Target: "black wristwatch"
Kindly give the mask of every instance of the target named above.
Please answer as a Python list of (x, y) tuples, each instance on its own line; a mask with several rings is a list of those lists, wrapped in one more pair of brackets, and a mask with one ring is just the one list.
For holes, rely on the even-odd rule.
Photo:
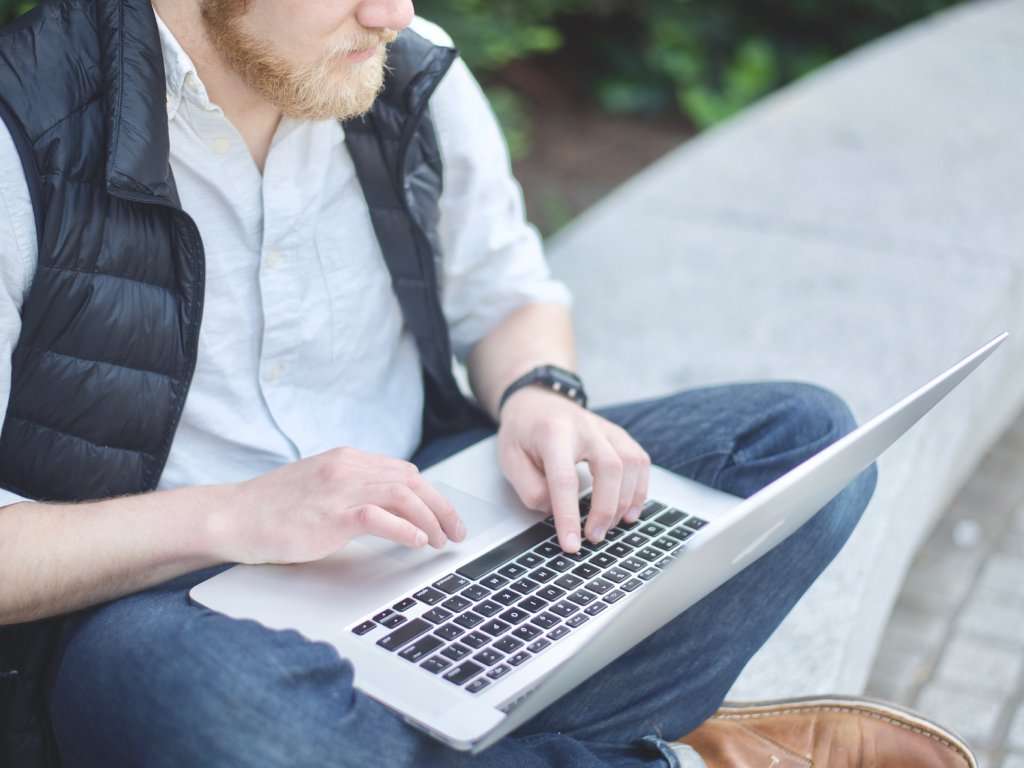
[(582, 407), (587, 408), (587, 397), (581, 379), (575, 373), (553, 365), (543, 365), (533, 369), (517, 379), (508, 386), (500, 399), (498, 409), (499, 413), (506, 400), (515, 392), (525, 387), (533, 385), (541, 385), (552, 391), (569, 398)]

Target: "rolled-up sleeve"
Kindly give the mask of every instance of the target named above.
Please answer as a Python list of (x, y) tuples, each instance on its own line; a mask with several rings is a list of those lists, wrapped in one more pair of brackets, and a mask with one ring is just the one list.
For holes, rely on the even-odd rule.
[(526, 221), (521, 188), (512, 174), (506, 143), (485, 95), (463, 61), (459, 58), (436, 90), (431, 102), (431, 112), (437, 129), (444, 167), (444, 189), (441, 200), (440, 238), (443, 251), (442, 299), (456, 357), (464, 361), (472, 347), (514, 310), (532, 302), (571, 304), (570, 291), (550, 274), (538, 231)]
[[(11, 389), (11, 370), (12, 354), (21, 332), (21, 309), (35, 270), (37, 255), (34, 215), (20, 160), (6, 124), (0, 119), (0, 428), (6, 415)], [(26, 499), (0, 488), (0, 507)]]

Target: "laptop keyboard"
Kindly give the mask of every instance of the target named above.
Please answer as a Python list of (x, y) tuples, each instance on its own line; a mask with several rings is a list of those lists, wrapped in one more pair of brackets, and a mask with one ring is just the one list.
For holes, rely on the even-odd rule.
[[(707, 521), (650, 499), (635, 524), (619, 523), (599, 545), (584, 541), (579, 552), (571, 555), (560, 550), (550, 516), (459, 568), (351, 627), (352, 632), (474, 695), (513, 672), (612, 605), (627, 598), (662, 571)], [(591, 498), (589, 492), (579, 499), (582, 518), (589, 512)]]

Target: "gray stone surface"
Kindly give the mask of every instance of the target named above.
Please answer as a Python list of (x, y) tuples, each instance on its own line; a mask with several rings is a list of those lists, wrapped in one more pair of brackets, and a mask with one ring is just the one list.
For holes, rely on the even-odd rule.
[[(552, 268), (574, 289), (582, 371), (597, 404), (649, 395), (736, 379), (805, 379), (829, 386), (847, 399), (860, 419), (871, 416), (1002, 330), (1024, 330), (1024, 222), (1019, 201), (1024, 168), (1020, 74), (1024, 66), (1024, 2), (968, 3), (872, 44), (765, 100), (728, 123), (691, 141), (583, 215), (550, 244)], [(744, 673), (732, 694), (736, 697), (768, 697), (829, 691), (860, 692), (909, 561), (935, 519), (1024, 401), (1024, 334), (1016, 334), (984, 368), (883, 457), (877, 495), (847, 548)], [(969, 553), (960, 559), (964, 580), (971, 579), (978, 564)]]
[(1023, 657), (1015, 651), (1002, 648), (985, 641), (958, 636), (954, 638), (945, 650), (935, 675), (939, 682), (946, 683), (982, 694), (991, 693), (994, 698), (1013, 693), (1016, 689), (1022, 668)]
[(997, 729), (1004, 702), (1001, 698), (964, 690), (956, 687), (937, 683), (931, 683), (922, 690), (917, 707), (936, 721), (952, 728), (966, 740), (974, 748), (985, 748), (993, 744), (997, 736)]

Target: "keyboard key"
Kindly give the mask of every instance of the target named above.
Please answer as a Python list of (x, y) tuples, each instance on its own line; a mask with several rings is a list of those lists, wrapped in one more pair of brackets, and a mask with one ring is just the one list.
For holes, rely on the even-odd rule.
[(681, 526), (668, 531), (668, 535), (680, 541), (684, 541), (688, 539), (693, 535), (693, 531)]
[(621, 542), (616, 542), (607, 548), (605, 553), (619, 558), (628, 556), (632, 553), (632, 548)]
[(491, 591), (477, 584), (473, 584), (460, 593), (461, 596), (466, 599), (475, 602), (484, 599), (489, 593)]
[(649, 562), (655, 562), (663, 557), (664, 553), (659, 549), (652, 547), (646, 547), (635, 552), (635, 556), (643, 559)]
[(529, 574), (529, 578), (542, 584), (547, 582), (554, 578), (558, 575), (557, 572), (545, 566), (537, 569), (533, 571)]
[(606, 533), (605, 538), (605, 542), (614, 542), (622, 536), (625, 535), (625, 531), (621, 527), (616, 527), (611, 529)]
[(420, 618), (416, 618), (409, 621), (387, 635), (377, 640), (377, 645), (389, 651), (394, 651), (433, 628), (430, 623)]
[(463, 645), (458, 643), (454, 643), (442, 649), (441, 654), (454, 661), (459, 661), (470, 653), (470, 649)]
[(601, 577), (617, 584), (622, 582), (629, 578), (630, 576), (629, 572), (616, 567), (608, 570), (603, 573)]
[(640, 526), (641, 522), (638, 520), (631, 523), (624, 521), (619, 521), (618, 528), (622, 529), (627, 532)]
[(421, 667), (434, 674), (437, 674), (450, 666), (451, 666), (451, 661), (435, 656), (420, 664)]
[(617, 562), (617, 558), (607, 553), (599, 553), (590, 558), (589, 562), (587, 563), (601, 568), (606, 568), (613, 565)]
[(565, 618), (578, 611), (579, 607), (572, 603), (566, 601), (562, 601), (555, 604), (550, 607), (550, 611), (564, 618)]
[(499, 615), (500, 619), (513, 625), (521, 623), (529, 618), (529, 613), (521, 608), (514, 607), (507, 610)]
[[(550, 529), (538, 523), (516, 535), (516, 536), (457, 569), (457, 573), (468, 579), (477, 580), (492, 570), (529, 550), (550, 536)], [(506, 573), (500, 568), (498, 572), (511, 578), (516, 578), (524, 572), (521, 566), (515, 566), (521, 570), (517, 573)]]
[(399, 656), (411, 662), (417, 662), (425, 658), (435, 650), (443, 645), (443, 641), (431, 635), (421, 637), (421, 638), (405, 647), (403, 650), (399, 652)]
[(468, 629), (473, 629), (484, 621), (484, 618), (477, 614), (471, 611), (468, 611), (456, 617), (453, 621), (461, 627)]
[(466, 686), (466, 690), (471, 693), (477, 693), (487, 687), (491, 683), (484, 677), (480, 677)]
[(515, 562), (528, 568), (533, 568), (541, 564), (545, 559), (533, 552), (529, 552), (518, 558), (517, 558)]
[(497, 574), (490, 574), (480, 581), (480, 584), (491, 590), (495, 590), (500, 588), (507, 584), (509, 580)]
[(518, 603), (518, 607), (523, 609), (531, 613), (535, 613), (543, 609), (548, 605), (547, 601), (543, 600), (536, 596), (530, 596)]
[(614, 584), (599, 578), (593, 580), (586, 585), (586, 589), (598, 595), (602, 595), (614, 589)]
[(501, 611), (503, 607), (502, 605), (491, 600), (485, 600), (474, 606), (474, 611), (485, 617), (490, 617)]
[(414, 598), (421, 602), (431, 606), (445, 598), (445, 594), (437, 590), (430, 587), (427, 587), (414, 594)]
[(654, 523), (647, 523), (639, 529), (638, 533), (650, 537), (660, 536), (666, 530), (662, 527)]
[(527, 569), (522, 566), (515, 563), (510, 563), (499, 569), (498, 569), (497, 573), (510, 579), (514, 579), (526, 573)]
[(450, 641), (455, 639), (464, 634), (465, 630), (450, 623), (439, 627), (435, 630), (435, 634), (445, 640)]
[(639, 520), (645, 521), (667, 509), (666, 505), (656, 501), (648, 501), (642, 510)]
[(671, 527), (677, 524), (687, 516), (678, 509), (670, 508), (664, 513), (656, 518), (656, 522), (667, 527)]
[(480, 673), (484, 669), (482, 666), (471, 661), (464, 661), (450, 670), (443, 675), (444, 679), (456, 685), (462, 685), (473, 677)]
[(593, 616), (599, 613), (607, 608), (607, 604), (601, 601), (597, 601), (588, 606), (584, 609), (584, 613), (588, 615)]
[(670, 556), (667, 556), (655, 564), (659, 568), (663, 569), (670, 565), (674, 558)]
[(588, 591), (580, 590), (568, 596), (568, 599), (580, 606), (585, 606), (597, 599), (596, 595)]
[(478, 649), (490, 642), (491, 638), (488, 636), (478, 631), (474, 631), (461, 638), (460, 642), (468, 646), (473, 649)]
[(511, 626), (505, 622), (498, 619), (492, 619), (480, 627), (482, 631), (494, 637), (495, 637), (505, 632)]
[(352, 632), (357, 635), (362, 635), (366, 634), (374, 629), (377, 625), (372, 621), (366, 621), (352, 628)]
[(536, 625), (542, 629), (547, 630), (559, 623), (560, 619), (552, 614), (546, 612), (535, 616), (531, 619), (531, 623)]
[(518, 601), (522, 597), (519, 593), (507, 588), (493, 594), (492, 599), (501, 603), (504, 605), (510, 605)]
[(545, 566), (558, 572), (564, 572), (573, 566), (572, 561), (568, 560), (563, 554), (549, 560)]
[(626, 596), (625, 593), (618, 589), (609, 593), (603, 597), (604, 602), (609, 604), (613, 604)]
[(584, 563), (572, 569), (572, 573), (579, 576), (584, 579), (588, 579), (594, 576), (600, 572), (600, 569), (588, 563)]
[(536, 593), (536, 596), (547, 601), (553, 601), (560, 598), (566, 594), (565, 590), (555, 586), (550, 585), (542, 588)]
[(433, 586), (442, 591), (450, 595), (455, 593), (462, 589), (470, 583), (468, 579), (453, 573), (434, 583)]
[(435, 624), (438, 624), (442, 623), (451, 617), (452, 613), (444, 609), (437, 607), (435, 607), (423, 614), (421, 617)]
[(511, 671), (511, 667), (505, 664), (501, 664), (494, 667), (486, 673), (488, 678), (494, 679), (498, 679)]
[(527, 661), (531, 656), (531, 654), (525, 651), (520, 651), (507, 659), (508, 663), (514, 666), (518, 666)]
[(608, 545), (608, 541), (604, 539), (596, 543), (590, 541), (585, 539), (581, 544), (581, 548), (587, 552), (591, 553), (599, 551)]
[(511, 636), (506, 635), (493, 643), (492, 647), (506, 654), (512, 653), (523, 646), (523, 642)]
[(454, 612), (459, 612), (469, 607), (473, 602), (458, 595), (454, 595), (441, 603), (441, 606)]
[(569, 633), (569, 628), (563, 625), (557, 627), (548, 633), (546, 637), (551, 640), (555, 641), (563, 637)]
[(619, 563), (620, 567), (634, 573), (638, 572), (648, 566), (647, 562), (638, 559), (634, 557), (631, 557), (624, 560)]
[(561, 553), (561, 549), (554, 543), (550, 542), (546, 542), (532, 550), (537, 554), (546, 558), (555, 556)]
[(623, 539), (623, 543), (635, 548), (644, 546), (648, 543), (649, 539), (637, 533), (631, 533)]
[(653, 546), (665, 552), (670, 552), (680, 545), (679, 544), (681, 543), (669, 537), (663, 537), (653, 542)]
[(566, 590), (575, 588), (583, 583), (583, 579), (572, 574), (564, 574), (555, 581), (554, 584)]
[(658, 568), (648, 568), (638, 574), (639, 577), (644, 580), (647, 581), (652, 579), (659, 574)]
[(385, 627), (391, 629), (405, 622), (407, 618), (400, 614), (393, 614), (378, 622)]
[(542, 638), (527, 646), (527, 650), (531, 653), (535, 654), (539, 653), (550, 646), (550, 641)]
[(580, 550), (575, 553), (562, 552), (562, 557), (574, 562), (580, 562), (586, 559), (590, 555), (587, 551), (581, 548)]
[(566, 621), (566, 625), (573, 628), (577, 628), (584, 623), (590, 619), (583, 613), (579, 613)]
[(633, 578), (621, 585), (621, 588), (626, 591), (629, 592), (633, 591), (643, 585), (643, 581), (639, 579)]
[(538, 583), (527, 578), (522, 578), (510, 584), (510, 588), (515, 590), (525, 595), (538, 588), (539, 584)]
[(380, 623), (386, 618), (396, 613), (391, 609), (385, 609), (385, 610), (373, 616), (372, 619), (374, 621)]
[(540, 634), (541, 634), (541, 630), (531, 624), (523, 624), (515, 629), (511, 634), (520, 639), (528, 642), (532, 640)]
[(403, 612), (415, 606), (417, 601), (410, 597), (408, 597), (396, 603), (392, 606), (394, 610), (398, 611)]
[(487, 666), (492, 666), (503, 659), (504, 655), (491, 648), (485, 648), (474, 655), (472, 659)]
[(698, 530), (702, 529), (706, 524), (707, 526), (707, 521), (697, 517), (692, 516), (686, 520), (683, 525), (694, 530)]

